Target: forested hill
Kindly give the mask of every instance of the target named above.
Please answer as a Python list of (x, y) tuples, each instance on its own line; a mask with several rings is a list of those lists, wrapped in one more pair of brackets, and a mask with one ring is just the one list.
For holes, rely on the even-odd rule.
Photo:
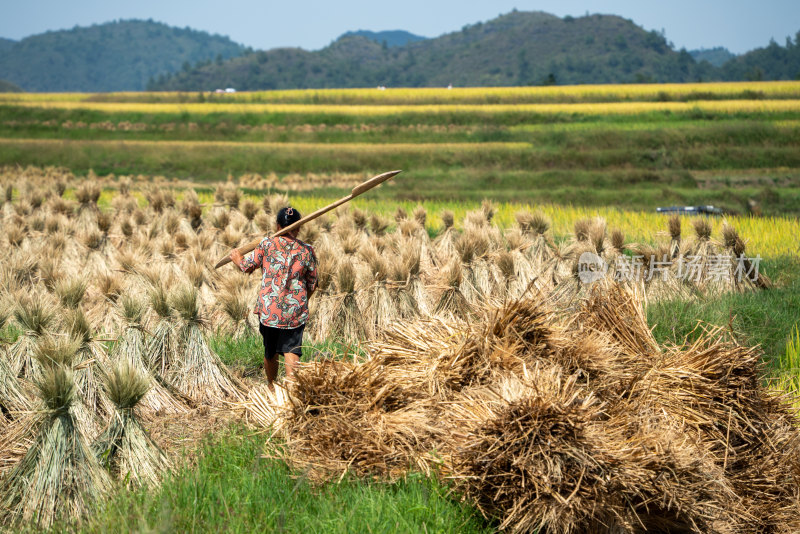
[(200, 62), (222, 61), (243, 54), (245, 48), (226, 37), (193, 30), (177, 28), (151, 21), (128, 20), (35, 35), (18, 41), (0, 40), (0, 78), (30, 91), (108, 91), (143, 90), (151, 78), (196, 66)]
[(377, 32), (364, 30), (347, 32), (341, 37), (359, 36), (363, 37), (383, 45), (384, 43), (388, 47), (394, 47), (403, 46), (409, 43), (428, 39), (424, 37), (402, 30), (383, 31)]
[(703, 49), (693, 50), (689, 52), (697, 62), (706, 61), (717, 67), (721, 66), (728, 61), (736, 57), (736, 55), (732, 53), (724, 47), (716, 47), (709, 49)]
[(721, 68), (720, 79), (732, 81), (739, 80), (788, 80), (795, 79), (800, 80), (800, 32), (797, 32), (794, 40), (787, 38), (784, 46), (779, 45), (775, 41), (771, 41), (768, 46), (756, 49), (728, 61)]
[(4, 80), (0, 80), (0, 93), (5, 92), (20, 92), (21, 88)]
[(304, 88), (394, 86), (510, 86), (519, 85), (800, 79), (800, 33), (782, 45), (772, 42), (767, 46), (733, 58), (725, 48), (678, 52), (660, 33), (643, 29), (631, 21), (611, 14), (560, 18), (543, 12), (513, 12), (484, 23), (476, 23), (436, 38), (424, 38), (402, 30), (379, 32), (359, 31), (347, 33), (318, 52), (292, 48), (253, 52), (225, 37), (150, 21), (130, 20), (44, 33), (16, 41), (0, 38), (0, 79), (13, 84), (3, 89), (21, 88), (28, 91), (133, 91), (142, 89), (196, 91), (228, 87), (246, 90)]
[(0, 54), (3, 54), (12, 48), (16, 43), (17, 42), (13, 40), (0, 37)]
[(696, 63), (688, 52), (673, 50), (661, 34), (644, 30), (629, 20), (617, 16), (605, 15), (560, 18), (541, 12), (512, 12), (487, 22), (466, 26), (459, 31), (397, 47), (388, 47), (361, 36), (344, 36), (322, 50), (311, 52), (299, 49), (280, 49), (256, 52), (219, 64), (209, 65), (156, 80), (151, 89), (204, 90), (229, 86), (244, 90), (292, 88), (395, 86), (487, 86), (594, 83), (692, 81), (710, 77), (715, 70), (709, 63)]

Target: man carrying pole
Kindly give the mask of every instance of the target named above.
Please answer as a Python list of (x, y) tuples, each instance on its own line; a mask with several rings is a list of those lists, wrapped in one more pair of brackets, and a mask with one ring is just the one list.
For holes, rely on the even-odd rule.
[[(298, 228), (277, 236), (264, 238), (250, 255), (245, 258), (237, 248), (230, 253), (230, 260), (245, 273), (250, 273), (258, 267), (262, 269), (262, 281), (254, 310), (259, 317), (259, 330), (262, 336), (265, 350), (264, 365), (268, 386), (272, 389), (278, 373), (278, 354), (283, 355), (287, 378), (292, 377), (302, 355), (303, 332), (308, 316), (308, 300), (315, 291), (317, 282), (317, 258), (311, 246), (297, 239)], [(278, 232), (301, 220), (300, 213), (291, 206), (278, 211), (277, 222)]]

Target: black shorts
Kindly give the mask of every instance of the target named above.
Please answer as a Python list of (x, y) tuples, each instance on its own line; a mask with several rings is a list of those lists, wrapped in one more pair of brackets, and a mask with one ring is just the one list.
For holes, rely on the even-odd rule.
[(262, 336), (265, 349), (265, 357), (268, 359), (274, 358), (277, 353), (292, 353), (302, 357), (302, 352), (301, 348), (304, 329), (305, 325), (290, 329), (284, 329), (266, 326), (260, 323), (259, 330)]

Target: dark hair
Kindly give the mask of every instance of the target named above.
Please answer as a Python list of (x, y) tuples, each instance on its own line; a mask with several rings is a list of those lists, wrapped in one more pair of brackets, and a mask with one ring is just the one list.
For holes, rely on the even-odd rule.
[(278, 211), (277, 218), (277, 224), (282, 227), (286, 227), (298, 221), (302, 218), (299, 211), (291, 207), (284, 207)]

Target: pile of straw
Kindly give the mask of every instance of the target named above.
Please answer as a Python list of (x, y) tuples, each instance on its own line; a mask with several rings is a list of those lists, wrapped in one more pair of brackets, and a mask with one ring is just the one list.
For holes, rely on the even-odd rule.
[[(296, 385), (284, 399), (283, 405), (269, 410), (273, 417), (264, 422), (271, 423), (277, 419), (283, 424), (278, 428), (285, 441), (285, 448), (269, 449), (269, 454), (284, 459), (311, 479), (321, 481), (330, 477), (332, 473), (341, 474), (351, 471), (361, 476), (386, 476), (392, 478), (401, 476), (413, 462), (418, 469), (427, 470), (428, 462), (419, 457), (418, 451), (430, 449), (441, 432), (435, 420), (431, 418), (430, 399), (414, 384), (401, 380), (402, 369), (386, 369), (382, 362), (376, 359), (359, 364), (324, 360), (312, 363), (296, 376)], [(269, 400), (262, 399), (261, 405)]]
[(762, 386), (758, 350), (737, 344), (716, 327), (697, 331), (692, 341), (680, 346), (661, 346), (654, 340), (644, 318), (641, 293), (621, 285), (596, 286), (572, 308), (562, 309), (542, 294), (492, 307), (468, 323), (439, 319), (393, 326), (370, 347), (370, 356), (362, 361), (324, 361), (303, 365), (280, 398), (261, 396), (249, 402), (253, 421), (278, 431), (285, 441), (283, 449), (267, 444), (267, 453), (282, 457), (315, 480), (337, 480), (349, 471), (362, 476), (395, 479), (410, 469), (438, 473), (488, 517), (496, 519), (501, 529), (517, 532), (791, 532), (800, 530), (800, 432), (788, 402)]

